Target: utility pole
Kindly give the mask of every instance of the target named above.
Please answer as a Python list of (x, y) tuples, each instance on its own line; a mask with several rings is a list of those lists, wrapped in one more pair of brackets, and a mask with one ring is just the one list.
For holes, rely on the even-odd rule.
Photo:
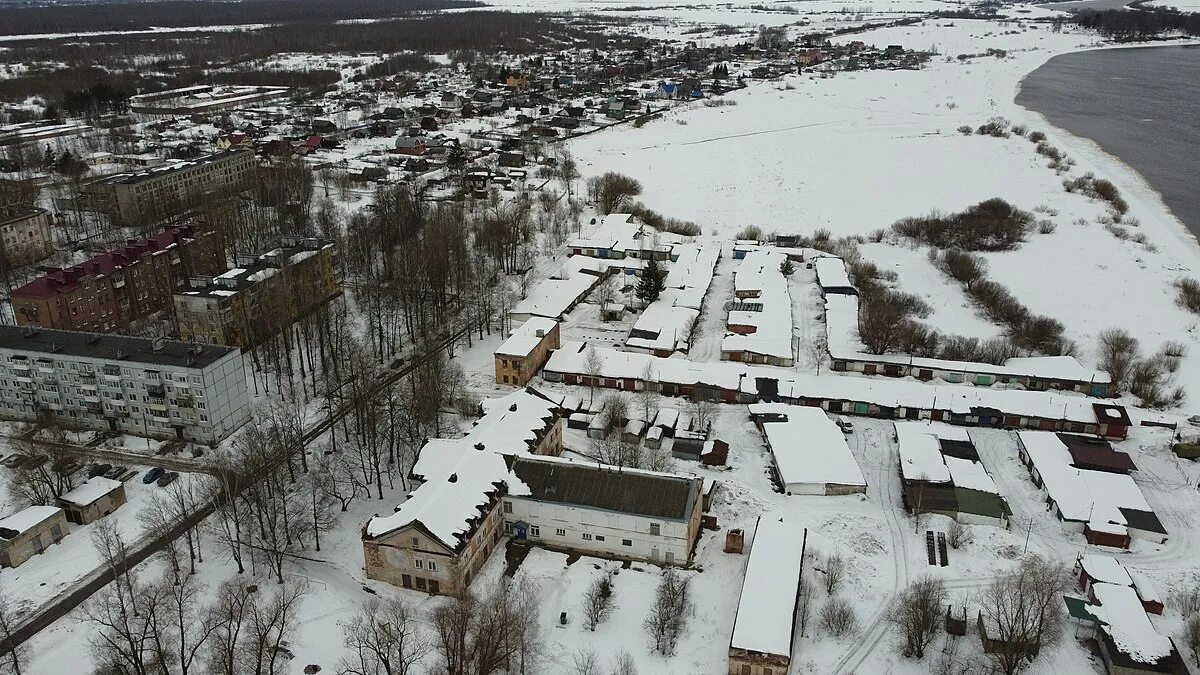
[(1033, 518), (1031, 517), (1027, 528), (1027, 532), (1024, 546), (1023, 555), (1028, 552), (1028, 547), (1029, 539), (1033, 523)]

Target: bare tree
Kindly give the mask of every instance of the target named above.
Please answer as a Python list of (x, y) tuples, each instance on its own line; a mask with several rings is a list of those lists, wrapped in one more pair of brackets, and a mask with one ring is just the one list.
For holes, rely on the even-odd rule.
[(594, 650), (590, 648), (584, 647), (577, 650), (572, 659), (573, 665), (572, 675), (603, 675), (599, 659)]
[(807, 624), (811, 616), (814, 602), (816, 587), (810, 579), (802, 579), (799, 586), (797, 596), (797, 618), (799, 623), (801, 636), (806, 636)]
[(585, 625), (589, 631), (594, 631), (597, 625), (603, 622), (610, 616), (613, 609), (612, 603), (614, 571), (606, 568), (592, 583), (585, 595), (584, 604)]
[(830, 553), (824, 559), (825, 574), (825, 587), (827, 594), (833, 595), (844, 578), (846, 571), (846, 561), (840, 554)]
[(641, 374), (641, 379), (644, 387), (635, 394), (638, 407), (643, 419), (647, 425), (652, 425), (659, 408), (659, 394), (656, 387), (652, 384), (653, 370), (651, 363), (647, 363)]
[(688, 407), (688, 410), (691, 414), (694, 425), (698, 430), (707, 431), (710, 427), (715, 418), (718, 411), (718, 405), (714, 402), (705, 396), (698, 395), (693, 398)]
[(1016, 568), (996, 580), (983, 591), (981, 601), (983, 619), (988, 631), (988, 638), (994, 641), (988, 656), (995, 670), (1006, 675), (1012, 675), (1025, 667), (1043, 648), (1053, 645), (1061, 637), (1064, 621), (1061, 597), (1067, 586), (1068, 574), (1064, 563), (1044, 560), (1036, 556), (1029, 556), (1021, 561)]
[(10, 672), (14, 675), (22, 675), (22, 665), (28, 660), (29, 648), (27, 644), (16, 645), (13, 640), (13, 633), (16, 627), (16, 617), (14, 604), (8, 595), (0, 594), (0, 641), (13, 646), (6, 651), (0, 651), (0, 672)]
[(469, 591), (435, 608), (430, 616), (435, 632), (434, 651), (438, 656), (437, 671), (448, 675), (490, 675), (498, 671), (523, 672), (536, 659), (539, 648), (536, 618), (536, 600), (532, 588), (521, 579), (510, 582), (503, 581), (482, 598)]
[(1138, 339), (1134, 337), (1126, 330), (1119, 328), (1111, 328), (1101, 332), (1097, 338), (1097, 360), (1099, 367), (1108, 372), (1113, 382), (1124, 389), (1128, 386), (1129, 380), (1135, 366), (1141, 357)]
[(973, 530), (969, 527), (957, 521), (952, 521), (947, 530), (947, 541), (952, 548), (957, 549), (973, 541)]
[(599, 176), (594, 176), (587, 181), (588, 197), (597, 204), (597, 209), (604, 214), (610, 214), (625, 206), (635, 197), (642, 193), (642, 185), (636, 180), (627, 176), (613, 172), (608, 172)]
[(632, 656), (628, 651), (620, 650), (617, 654), (612, 667), (609, 672), (609, 675), (638, 675), (636, 664)]
[(665, 656), (674, 655), (675, 648), (687, 625), (687, 620), (693, 611), (690, 587), (690, 578), (673, 568), (666, 568), (656, 590), (655, 598), (648, 615), (642, 624), (649, 633), (654, 642), (653, 650)]
[(926, 576), (912, 583), (900, 593), (889, 613), (889, 618), (904, 638), (903, 656), (908, 657), (923, 658), (926, 649), (940, 632), (947, 599), (947, 594), (944, 583), (939, 579)]
[(1192, 652), (1194, 660), (1197, 666), (1200, 666), (1200, 614), (1194, 614), (1186, 620), (1184, 627), (1183, 641)]
[(205, 593), (205, 586), (192, 574), (185, 575), (176, 573), (170, 576), (164, 576), (160, 583), (163, 587), (166, 618), (171, 644), (168, 652), (174, 656), (179, 674), (184, 675), (194, 671), (193, 667), (205, 646), (217, 627), (214, 614), (204, 607), (201, 600)]
[(343, 625), (345, 635), (344, 642), (349, 654), (344, 657), (339, 671), (340, 675), (409, 675), (416, 672), (414, 667), (432, 650), (432, 645), (425, 637), (416, 614), (407, 602), (398, 598), (383, 602), (371, 598), (359, 612)]
[(597, 349), (594, 343), (588, 346), (585, 356), (585, 372), (588, 378), (587, 383), (589, 387), (589, 408), (594, 400), (594, 392), (599, 379), (603, 372), (604, 361)]
[(270, 596), (265, 598), (256, 595), (256, 601), (250, 604), (247, 610), (244, 637), (240, 650), (244, 658), (243, 667), (256, 675), (276, 675), (285, 671), (287, 665), (283, 657), (285, 645), (292, 639), (298, 624), (298, 609), (308, 588), (304, 583), (285, 582), (270, 592), (259, 589), (258, 593)]
[(258, 601), (258, 587), (238, 579), (225, 580), (217, 590), (216, 599), (211, 608), (213, 632), (208, 642), (206, 664), (210, 672), (225, 675), (234, 675), (240, 672), (244, 661), (241, 647), (249, 631), (249, 619), (251, 607)]
[(817, 336), (810, 340), (806, 345), (806, 349), (815, 369), (815, 374), (820, 375), (820, 367), (828, 353), (828, 339), (824, 336)]
[(858, 632), (858, 622), (856, 614), (853, 608), (846, 600), (835, 597), (829, 599), (822, 608), (819, 616), (821, 628), (834, 637), (840, 637)]

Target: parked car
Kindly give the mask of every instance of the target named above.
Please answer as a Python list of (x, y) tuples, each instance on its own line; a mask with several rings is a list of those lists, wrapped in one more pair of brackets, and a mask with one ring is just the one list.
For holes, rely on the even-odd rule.
[(142, 480), (145, 485), (154, 482), (166, 472), (166, 471), (163, 467), (155, 467), (146, 472)]
[(114, 480), (119, 479), (122, 474), (126, 471), (126, 467), (119, 465), (113, 465), (104, 475), (104, 477)]
[(834, 419), (835, 421), (844, 434), (851, 434), (854, 429), (852, 421), (845, 417), (839, 416)]
[(1193, 415), (1188, 418), (1188, 422), (1195, 425), (1200, 425), (1200, 415)]
[(104, 475), (112, 469), (112, 465), (105, 463), (92, 464), (88, 472), (88, 477), (90, 478)]
[(164, 486), (168, 485), (175, 480), (178, 476), (177, 472), (173, 471), (166, 473), (159, 478), (157, 482), (157, 486)]

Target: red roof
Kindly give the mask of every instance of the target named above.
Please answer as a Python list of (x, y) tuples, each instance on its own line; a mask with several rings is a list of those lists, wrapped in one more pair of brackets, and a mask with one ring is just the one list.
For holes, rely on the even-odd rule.
[(151, 238), (138, 240), (130, 240), (119, 249), (97, 255), (82, 263), (69, 267), (46, 270), (44, 275), (13, 291), (13, 298), (45, 298), (57, 293), (67, 293), (74, 290), (82, 279), (98, 276), (107, 276), (136, 262), (145, 255), (194, 239), (197, 229), (194, 225), (169, 227)]

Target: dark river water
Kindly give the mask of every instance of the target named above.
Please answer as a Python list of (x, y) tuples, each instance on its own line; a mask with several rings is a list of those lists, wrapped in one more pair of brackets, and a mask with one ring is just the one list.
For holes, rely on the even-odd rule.
[(1091, 140), (1138, 171), (1162, 197), (1174, 214), (1200, 238), (1200, 46), (1168, 46), (1144, 48), (1097, 50), (1056, 56), (1023, 80), (1016, 102), (1043, 115), (1055, 126)]

